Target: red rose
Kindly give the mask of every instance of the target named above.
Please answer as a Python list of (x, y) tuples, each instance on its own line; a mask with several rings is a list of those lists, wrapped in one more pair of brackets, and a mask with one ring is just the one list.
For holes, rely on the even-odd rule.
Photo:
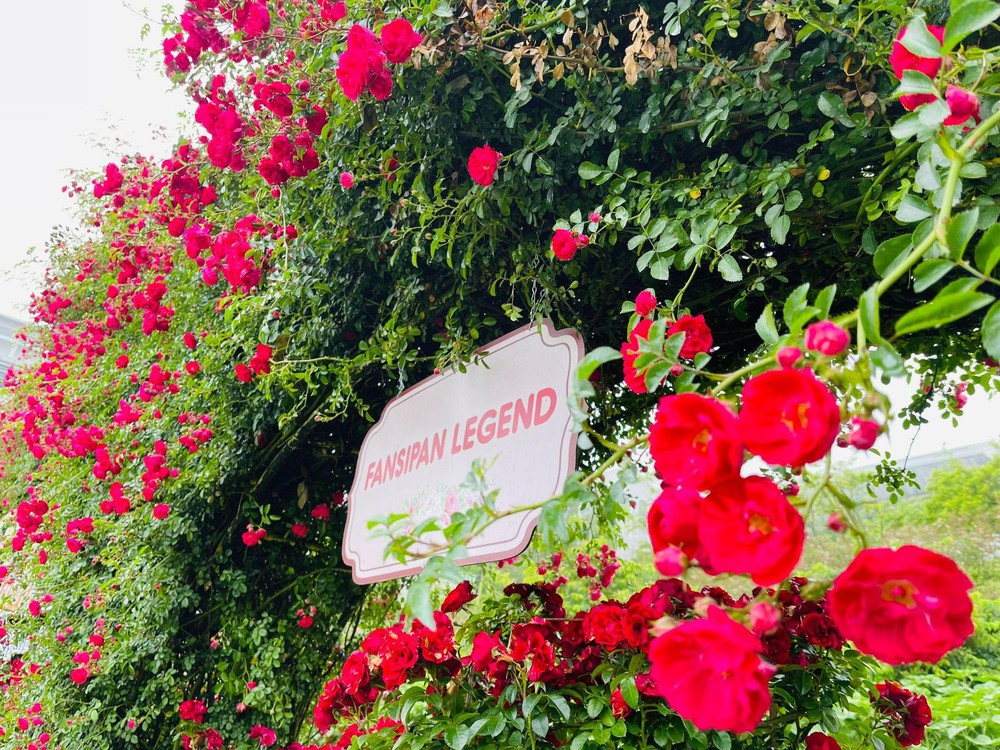
[(621, 605), (608, 603), (596, 605), (583, 616), (583, 631), (586, 638), (594, 641), (610, 651), (618, 647), (624, 640), (622, 626), (625, 610)]
[(715, 730), (742, 733), (754, 730), (768, 711), (771, 703), (768, 682), (776, 670), (760, 658), (761, 644), (747, 629), (730, 619), (720, 607), (709, 608), (707, 619), (687, 621), (655, 639), (650, 646), (651, 675), (657, 691), (677, 714), (693, 723), (701, 731)]
[(321, 18), (329, 23), (334, 24), (346, 17), (347, 13), (346, 2), (339, 0), (331, 5), (329, 4), (329, 0), (324, 0), (322, 5)]
[(779, 349), (776, 355), (776, 360), (781, 368), (787, 369), (792, 367), (803, 358), (803, 351), (797, 347), (784, 347)]
[(365, 58), (361, 55), (346, 51), (340, 55), (336, 72), (336, 76), (344, 94), (350, 101), (356, 101), (367, 87), (369, 76), (369, 70)]
[(188, 721), (192, 721), (199, 724), (202, 723), (207, 712), (207, 708), (202, 701), (194, 700), (185, 700), (179, 706), (179, 716), (181, 720)]
[(475, 599), (476, 595), (472, 593), (471, 583), (468, 581), (463, 581), (456, 586), (445, 598), (440, 608), (443, 613), (451, 613), (456, 611), (466, 604)]
[(804, 342), (807, 349), (818, 352), (827, 356), (834, 357), (844, 352), (850, 344), (850, 335), (847, 330), (829, 321), (821, 321), (806, 327)]
[(258, 344), (255, 354), (251, 358), (249, 364), (251, 370), (258, 375), (266, 374), (270, 372), (270, 363), (272, 352), (272, 348), (264, 344)]
[(85, 667), (79, 667), (70, 671), (70, 679), (78, 685), (82, 685), (87, 681), (89, 674)]
[(844, 640), (833, 621), (827, 614), (820, 612), (813, 612), (806, 615), (802, 620), (797, 629), (797, 633), (805, 638), (813, 645), (824, 648), (839, 649), (844, 645)]
[(378, 101), (384, 101), (390, 96), (393, 84), (393, 81), (389, 71), (383, 68), (372, 71), (370, 77), (369, 90), (373, 97)]
[(906, 747), (920, 744), (925, 736), (925, 727), (932, 721), (932, 714), (925, 696), (912, 692), (895, 682), (888, 681), (875, 685), (877, 693), (870, 696), (876, 710), (887, 717), (887, 728), (902, 746)]
[(745, 384), (742, 394), (742, 406), (739, 417), (739, 432), (747, 449), (768, 463), (796, 467), (819, 460), (827, 454), (836, 439), (840, 425), (840, 411), (834, 394), (808, 370), (786, 369), (766, 372), (752, 378)]
[(239, 381), (246, 383), (251, 381), (253, 376), (252, 370), (243, 363), (238, 363), (235, 367), (236, 376)]
[(235, 29), (241, 31), (245, 40), (250, 40), (263, 35), (270, 29), (271, 21), (270, 13), (263, 2), (252, 2), (245, 5), (237, 11), (234, 21)]
[(667, 396), (660, 400), (654, 422), (650, 429), (649, 446), (656, 471), (662, 480), (668, 484), (701, 490), (739, 475), (743, 457), (743, 449), (739, 434), (737, 418), (726, 404), (716, 399), (692, 393)]
[(848, 444), (859, 450), (867, 450), (871, 448), (877, 440), (879, 433), (879, 424), (873, 420), (855, 416), (850, 419), (851, 430), (846, 439)]
[(406, 682), (408, 670), (416, 664), (419, 656), (419, 640), (411, 634), (405, 633), (399, 625), (386, 631), (380, 654), (382, 658), (382, 669), (383, 679), (387, 690), (393, 690)]
[[(908, 29), (903, 27), (898, 33), (890, 55), (889, 60), (896, 78), (902, 80), (904, 71), (909, 70), (915, 70), (923, 73), (930, 78), (935, 78), (939, 71), (943, 62), (942, 58), (926, 58), (918, 56), (908, 50), (902, 43)], [(928, 24), (927, 28), (938, 41), (943, 43), (945, 28)]]
[(781, 613), (775, 606), (765, 601), (759, 601), (750, 606), (749, 619), (752, 629), (759, 637), (776, 631), (781, 623)]
[(675, 548), (689, 559), (697, 559), (702, 566), (711, 573), (708, 557), (699, 540), (699, 528), (702, 498), (697, 491), (680, 488), (666, 488), (651, 506), (647, 518), (648, 531), (655, 556), (659, 558), (663, 551)]
[(625, 700), (620, 688), (615, 688), (610, 697), (610, 704), (613, 716), (620, 719), (627, 717), (631, 712), (631, 708)]
[(636, 314), (644, 317), (648, 316), (656, 309), (657, 301), (654, 293), (649, 290), (644, 290), (637, 295), (634, 302)]
[(807, 736), (806, 743), (806, 750), (841, 750), (841, 747), (835, 739), (821, 732), (816, 732)]
[(650, 631), (651, 623), (661, 617), (663, 613), (639, 601), (630, 600), (623, 617), (621, 626), (624, 641), (631, 647), (645, 650), (645, 648), (651, 639)]
[(370, 682), (370, 675), (367, 655), (362, 651), (354, 651), (345, 661), (341, 673), (341, 681), (347, 693), (356, 697), (360, 691), (366, 691)]
[(455, 654), (454, 641), (454, 629), (450, 618), (441, 611), (435, 611), (433, 615), (434, 619), (434, 629), (428, 628), (419, 620), (415, 620), (412, 631), (420, 640), (421, 651), (423, 658), (432, 663), (442, 664), (454, 658)]
[(468, 159), (468, 172), (475, 183), (485, 186), (493, 185), (495, 176), (502, 154), (487, 145), (474, 148)]
[(424, 37), (415, 31), (409, 21), (403, 18), (398, 18), (383, 26), (380, 32), (382, 44), (389, 62), (398, 64), (407, 62), (413, 51), (422, 41)]
[(506, 672), (506, 664), (497, 660), (496, 654), (507, 655), (507, 650), (499, 638), (499, 631), (491, 635), (485, 632), (480, 632), (474, 637), (472, 649), (469, 658), (475, 671), (482, 674), (487, 674), (492, 677), (501, 676)]
[(629, 389), (638, 394), (645, 394), (647, 390), (643, 374), (636, 371), (634, 364), (638, 356), (639, 340), (648, 338), (648, 334), (653, 322), (649, 320), (640, 320), (632, 330), (627, 342), (623, 343), (620, 350), (623, 360), (623, 371), (625, 383)]
[(949, 108), (950, 114), (942, 123), (947, 126), (965, 124), (970, 118), (974, 118), (978, 121), (980, 109), (979, 100), (975, 94), (950, 84), (946, 90), (945, 100)]
[(803, 519), (772, 480), (763, 477), (736, 478), (714, 487), (702, 503), (699, 529), (700, 540), (714, 567), (721, 572), (750, 575), (754, 582), (763, 586), (776, 584), (788, 577), (801, 557), (805, 536)]
[(337, 716), (345, 706), (346, 691), (342, 682), (338, 679), (331, 681), (326, 684), (314, 710), (314, 724), (322, 734), (328, 731), (336, 720)]
[(920, 661), (936, 663), (949, 651), (961, 645), (973, 633), (972, 603), (968, 595), (973, 583), (950, 558), (909, 544), (896, 550), (884, 548), (864, 549), (835, 581), (829, 593), (830, 614), (841, 634), (854, 643), (858, 650), (894, 665)]
[(933, 94), (905, 94), (900, 96), (900, 103), (907, 111), (912, 111), (925, 104), (932, 103), (938, 99), (937, 95)]
[(375, 98), (381, 100), (387, 97), (392, 88), (392, 80), (385, 68), (386, 57), (381, 44), (371, 31), (363, 26), (355, 24), (348, 33), (345, 51), (339, 57), (336, 75), (345, 96), (352, 101), (356, 101), (365, 90), (370, 89)]
[(570, 230), (564, 229), (556, 229), (551, 242), (552, 251), (557, 258), (564, 261), (568, 261), (573, 258), (578, 248), (578, 244), (574, 235)]
[(679, 354), (681, 358), (691, 359), (700, 353), (706, 352), (711, 348), (713, 341), (711, 331), (705, 322), (703, 315), (694, 316), (684, 315), (671, 325), (667, 330), (667, 337), (680, 333), (685, 333), (685, 340)]

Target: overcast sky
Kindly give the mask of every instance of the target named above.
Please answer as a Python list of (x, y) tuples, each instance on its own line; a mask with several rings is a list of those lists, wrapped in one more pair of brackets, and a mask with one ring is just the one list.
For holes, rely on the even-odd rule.
[[(160, 54), (150, 55), (162, 39), (157, 21), (144, 41), (139, 34), (147, 21), (141, 0), (49, 0), (44, 5), (45, 25), (39, 25), (39, 5), (30, 3), (8, 3), (4, 9), (5, 28), (11, 30), (0, 47), (0, 69), (20, 72), (0, 98), (0, 145), (3, 149), (3, 174), (0, 183), (0, 312), (25, 319), (27, 302), (45, 267), (41, 260), (29, 264), (29, 248), (43, 247), (54, 225), (72, 223), (71, 205), (61, 191), (70, 168), (97, 169), (124, 153), (140, 152), (164, 158), (180, 129), (180, 113), (190, 111), (185, 95), (173, 90), (161, 73)], [(921, 429), (912, 446), (912, 455), (996, 439), (1000, 422), (1000, 398), (989, 399), (981, 393), (971, 397), (959, 429), (937, 419)], [(913, 433), (896, 430), (891, 439), (891, 450), (900, 457), (910, 450)], [(907, 387), (898, 383), (891, 394), (899, 400)], [(167, 138), (155, 135), (165, 127)], [(154, 2), (150, 7), (159, 8), (165, 2)]]
[[(149, 58), (149, 51), (161, 40), (158, 19), (144, 42), (141, 38), (145, 0), (57, 0), (43, 3), (5, 3), (4, 24), (9, 31), (0, 47), (0, 68), (9, 72), (8, 83), (0, 100), (0, 147), (3, 151), (0, 185), (0, 312), (24, 319), (29, 296), (45, 266), (39, 262), (26, 269), (16, 270), (28, 257), (29, 247), (43, 247), (54, 225), (70, 223), (70, 203), (60, 190), (68, 181), (68, 169), (99, 169), (115, 156), (138, 151), (159, 156), (168, 156), (168, 142), (154, 137), (155, 128), (166, 125), (173, 141), (180, 121), (177, 113), (189, 107), (181, 92), (169, 92), (170, 84), (160, 73), (158, 60)], [(148, 3), (158, 9), (165, 2)], [(115, 144), (120, 138), (128, 147)]]

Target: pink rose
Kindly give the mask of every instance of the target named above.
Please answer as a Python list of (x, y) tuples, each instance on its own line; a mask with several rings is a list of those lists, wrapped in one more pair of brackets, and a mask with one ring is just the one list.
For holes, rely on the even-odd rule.
[(844, 352), (850, 344), (850, 334), (843, 328), (829, 321), (820, 321), (807, 327), (804, 339), (806, 348), (830, 357), (834, 357)]

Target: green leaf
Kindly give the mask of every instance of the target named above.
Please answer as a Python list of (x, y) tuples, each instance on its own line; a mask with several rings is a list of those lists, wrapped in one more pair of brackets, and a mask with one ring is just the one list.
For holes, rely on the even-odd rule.
[(779, 335), (776, 326), (772, 304), (768, 303), (756, 322), (755, 328), (762, 341), (770, 346), (776, 344), (779, 339)]
[(955, 267), (954, 263), (949, 260), (943, 259), (934, 259), (921, 262), (913, 271), (914, 281), (914, 291), (921, 292), (929, 288), (945, 276)]
[(933, 34), (929, 31), (923, 18), (917, 16), (911, 20), (907, 27), (901, 43), (908, 50), (917, 56), (928, 58), (941, 58), (941, 44)]
[(717, 731), (713, 731), (712, 736), (712, 740), (714, 747), (718, 750), (731, 750), (732, 744), (732, 739), (729, 734)]
[(988, 355), (994, 359), (1000, 360), (1000, 303), (996, 303), (989, 309), (984, 318), (981, 331), (982, 333), (983, 347)]
[(979, 208), (974, 208), (968, 211), (953, 216), (947, 228), (947, 238), (951, 259), (957, 261), (961, 259), (969, 242), (977, 228), (979, 216)]
[(668, 223), (666, 218), (663, 217), (659, 217), (653, 221), (646, 231), (646, 236), (651, 239), (657, 238), (666, 228)]
[(785, 243), (787, 235), (791, 225), (790, 217), (786, 214), (781, 214), (770, 227), (770, 231), (771, 237), (775, 243), (782, 245)]
[(620, 156), (620, 149), (614, 149), (610, 154), (608, 160), (608, 171), (616, 172), (618, 167)]
[(847, 116), (847, 109), (842, 99), (831, 92), (827, 91), (822, 93), (817, 101), (818, 107), (822, 113), (833, 119), (835, 119)]
[(603, 346), (595, 349), (588, 353), (583, 359), (578, 367), (577, 374), (578, 379), (583, 380), (587, 380), (600, 365), (622, 358), (619, 351), (611, 347)]
[(524, 698), (522, 705), (522, 715), (526, 717), (530, 716), (534, 709), (545, 695), (541, 693), (531, 693)]
[(675, 255), (671, 253), (657, 253), (650, 264), (649, 269), (651, 276), (655, 279), (665, 281), (669, 279), (670, 270), (673, 266)]
[(634, 677), (628, 676), (622, 680), (619, 686), (623, 697), (628, 706), (634, 709), (638, 708), (640, 698)]
[(596, 697), (592, 697), (587, 700), (585, 708), (589, 719), (594, 719), (600, 715), (603, 711), (605, 704), (602, 700)]
[(936, 94), (936, 89), (932, 80), (927, 75), (920, 71), (914, 70), (905, 70), (900, 85), (895, 93), (898, 94)]
[(876, 349), (871, 352), (870, 357), (872, 361), (875, 365), (889, 376), (898, 377), (907, 375), (907, 370), (905, 362), (896, 350), (887, 341), (881, 341)]
[(921, 123), (918, 113), (912, 112), (898, 119), (893, 125), (890, 130), (891, 135), (898, 141), (904, 141), (925, 130), (925, 126)]
[(809, 289), (809, 283), (801, 285), (792, 291), (786, 299), (783, 308), (783, 318), (786, 324), (790, 327), (800, 311), (805, 308), (807, 296)]
[(720, 258), (718, 265), (718, 270), (723, 279), (728, 282), (737, 282), (743, 280), (743, 273), (736, 259), (731, 255), (727, 255)]
[(549, 696), (549, 702), (557, 709), (564, 721), (569, 721), (571, 714), (571, 709), (565, 697), (557, 693), (551, 693)]
[(992, 296), (981, 292), (966, 291), (946, 294), (940, 294), (933, 300), (903, 315), (896, 323), (896, 335), (903, 335), (930, 328), (937, 328), (960, 319), (989, 304), (994, 300)]
[(1000, 261), (1000, 224), (993, 224), (984, 234), (977, 243), (974, 253), (975, 266), (985, 275), (990, 275), (992, 271)]
[(820, 291), (816, 298), (815, 305), (819, 311), (818, 317), (822, 319), (829, 317), (830, 311), (836, 294), (837, 288), (837, 284), (833, 284)]
[(881, 277), (887, 276), (905, 257), (911, 248), (911, 237), (904, 235), (885, 241), (879, 245), (873, 259), (873, 264), (876, 271)]
[(1000, 16), (1000, 5), (990, 0), (967, 0), (954, 8), (946, 24), (943, 47), (943, 52), (949, 52), (968, 35), (985, 27)]
[(590, 162), (582, 162), (578, 169), (578, 173), (581, 178), (587, 180), (593, 180), (605, 171), (602, 167)]
[(947, 104), (943, 99), (938, 98), (934, 101), (921, 105), (916, 112), (918, 119), (923, 126), (930, 130), (936, 131), (950, 113), (950, 109)]
[(422, 576), (418, 576), (409, 582), (405, 600), (405, 607), (414, 619), (418, 619), (424, 622), (433, 622), (433, 614), (434, 608), (431, 601), (429, 581)]
[(879, 302), (876, 295), (877, 285), (873, 285), (862, 294), (859, 304), (859, 311), (860, 319), (863, 331), (871, 342), (876, 342), (881, 339)]
[(925, 201), (917, 197), (912, 194), (908, 193), (902, 200), (896, 214), (896, 219), (902, 223), (914, 223), (931, 216), (933, 212)]
[(532, 717), (531, 722), (531, 726), (532, 730), (536, 736), (543, 738), (547, 736), (550, 724), (548, 716), (546, 714), (542, 713)]

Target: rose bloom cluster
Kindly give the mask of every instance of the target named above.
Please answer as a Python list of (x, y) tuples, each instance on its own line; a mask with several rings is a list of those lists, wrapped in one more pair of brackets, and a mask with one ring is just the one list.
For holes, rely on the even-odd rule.
[[(634, 681), (641, 701), (655, 702), (678, 681), (684, 687), (678, 713), (691, 719), (700, 729), (711, 728), (719, 707), (745, 706), (743, 724), (733, 731), (750, 731), (757, 702), (770, 702), (766, 687), (755, 689), (744, 678), (760, 673), (765, 682), (780, 668), (762, 663), (756, 654), (762, 647), (775, 664), (802, 668), (820, 662), (828, 650), (839, 650), (845, 642), (830, 619), (826, 599), (810, 600), (802, 595), (805, 579), (793, 579), (788, 589), (753, 592), (736, 600), (719, 587), (695, 591), (679, 579), (663, 579), (633, 594), (626, 602), (607, 600), (569, 617), (558, 589), (565, 578), (550, 582), (510, 584), (503, 593), (519, 606), (503, 610), (521, 612), (508, 627), (476, 632), (461, 652), (456, 644), (453, 617), (475, 597), (468, 581), (458, 585), (434, 614), (434, 630), (416, 620), (409, 629), (402, 623), (373, 631), (344, 662), (339, 676), (327, 683), (313, 713), (316, 726), (324, 734), (336, 729), (340, 734), (332, 748), (345, 750), (355, 737), (383, 730), (405, 731), (401, 725), (383, 723), (372, 710), (376, 700), (391, 701), (414, 684), (426, 684), (428, 693), (449, 690), (448, 685), (470, 692), (469, 700), (489, 703), (503, 697), (508, 686), (537, 683), (551, 693), (579, 694), (583, 689), (603, 685), (600, 667), (608, 662), (643, 664)], [(716, 669), (732, 670), (736, 677), (726, 690), (707, 696), (698, 683), (711, 679)], [(617, 718), (627, 717), (633, 710), (619, 690), (608, 690), (607, 700)], [(678, 674), (663, 670), (663, 652), (672, 652), (687, 668)], [(775, 600), (768, 615), (760, 616), (753, 599), (763, 592)], [(723, 607), (757, 628), (763, 640), (725, 614)], [(567, 741), (563, 730), (551, 729), (545, 740), (557, 746)], [(651, 632), (666, 622), (681, 623), (657, 639)]]
[(383, 101), (390, 96), (393, 84), (392, 76), (387, 64), (402, 64), (408, 61), (414, 49), (421, 43), (423, 38), (406, 19), (398, 18), (382, 27), (378, 36), (361, 24), (354, 24), (348, 33), (345, 51), (340, 56), (336, 72), (337, 79), (344, 94), (350, 101), (355, 101), (364, 93), (369, 91), (376, 100)]
[[(743, 384), (738, 410), (719, 398), (689, 392), (662, 397), (649, 433), (649, 451), (663, 490), (649, 510), (648, 529), (658, 571), (671, 577), (696, 564), (710, 574), (744, 575), (760, 586), (776, 586), (789, 578), (800, 560), (805, 540), (804, 520), (780, 486), (766, 476), (743, 476), (747, 456), (793, 470), (826, 457), (840, 434), (842, 417), (837, 397), (796, 349), (796, 356), (782, 355), (783, 367), (752, 376)], [(835, 581), (829, 595), (829, 615), (807, 627), (840, 633), (829, 642), (839, 647), (842, 635), (862, 651), (894, 665), (918, 661), (936, 662), (972, 634), (970, 581), (949, 558), (909, 545), (898, 550), (865, 549)], [(730, 617), (722, 608), (713, 608), (706, 618), (683, 623), (656, 639), (651, 654), (656, 689), (678, 713), (703, 729), (752, 732), (770, 708), (769, 682), (776, 665), (790, 658), (772, 634), (763, 638)], [(824, 359), (841, 355), (849, 342), (845, 331), (827, 321), (810, 326), (805, 335), (806, 347)], [(684, 345), (695, 340), (704, 351), (712, 339), (699, 332), (704, 323), (687, 320)], [(641, 381), (630, 382), (628, 357), (637, 354), (629, 341), (623, 347), (627, 383), (636, 391)], [(632, 331), (649, 331), (645, 318)], [(693, 356), (681, 348), (680, 357)]]

